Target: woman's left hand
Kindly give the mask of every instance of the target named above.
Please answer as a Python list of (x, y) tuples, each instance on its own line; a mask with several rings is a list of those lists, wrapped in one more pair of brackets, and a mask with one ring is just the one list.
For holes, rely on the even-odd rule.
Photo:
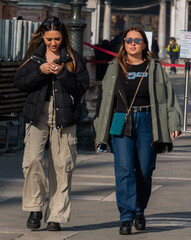
[(178, 131), (173, 131), (171, 135), (171, 136), (173, 140), (177, 138), (180, 134), (180, 132)]
[(64, 64), (63, 62), (61, 65), (53, 63), (52, 62), (50, 66), (51, 70), (52, 73), (57, 75), (63, 68)]

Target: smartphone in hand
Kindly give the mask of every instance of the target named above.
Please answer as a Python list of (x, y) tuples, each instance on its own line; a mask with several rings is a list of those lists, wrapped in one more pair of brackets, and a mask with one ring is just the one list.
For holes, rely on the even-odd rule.
[(64, 59), (54, 59), (54, 61), (53, 62), (60, 65), (63, 63), (64, 63)]

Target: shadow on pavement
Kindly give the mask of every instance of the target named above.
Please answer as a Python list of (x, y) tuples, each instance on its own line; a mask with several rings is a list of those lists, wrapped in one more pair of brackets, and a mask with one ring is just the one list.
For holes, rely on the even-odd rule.
[[(191, 226), (191, 212), (173, 212), (171, 213), (167, 213), (155, 214), (146, 216), (148, 227), (147, 225), (146, 231), (138, 231), (133, 234), (139, 234), (155, 232), (171, 231), (176, 230), (187, 228)], [(91, 224), (83, 225), (69, 227), (65, 227), (61, 230), (68, 231), (87, 231), (94, 230), (107, 229), (119, 227), (120, 224), (119, 221), (110, 221), (112, 222), (107, 222)], [(44, 229), (40, 230), (43, 231), (43, 230)], [(186, 224), (188, 225), (183, 225)]]
[(83, 231), (92, 230), (107, 229), (118, 227), (119, 227), (119, 221), (112, 221), (110, 222), (97, 223), (93, 224), (82, 225), (70, 227), (64, 227), (64, 229), (62, 230), (69, 231)]

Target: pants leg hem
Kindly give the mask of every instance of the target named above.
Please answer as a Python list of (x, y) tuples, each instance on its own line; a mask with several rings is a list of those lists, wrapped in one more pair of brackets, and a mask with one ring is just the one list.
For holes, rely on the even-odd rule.
[(49, 219), (44, 221), (44, 223), (51, 222), (57, 222), (61, 224), (68, 223), (70, 219), (69, 218), (67, 219), (61, 219), (55, 218), (51, 218)]
[(25, 211), (31, 212), (38, 211), (42, 211), (42, 208), (41, 207), (37, 207), (29, 208), (23, 207), (22, 210)]

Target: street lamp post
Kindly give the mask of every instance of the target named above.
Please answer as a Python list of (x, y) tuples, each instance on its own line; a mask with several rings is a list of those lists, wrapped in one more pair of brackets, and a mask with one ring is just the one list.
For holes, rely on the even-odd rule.
[[(82, 18), (81, 13), (82, 5), (83, 7), (85, 1), (83, 0), (72, 0), (68, 3), (71, 5), (71, 14), (68, 20), (65, 22), (68, 28), (70, 33), (71, 43), (72, 48), (78, 52), (82, 57), (83, 55), (83, 32), (87, 24)], [(93, 135), (92, 122), (92, 118), (88, 116), (88, 111), (86, 107), (85, 95), (82, 100), (81, 107), (81, 119), (78, 124), (77, 126), (78, 148), (78, 149), (83, 150), (94, 150), (94, 142)]]
[(83, 32), (85, 28), (87, 25), (86, 21), (83, 20), (81, 15), (81, 11), (83, 4), (84, 6), (84, 1), (82, 0), (71, 0), (69, 3), (70, 6), (71, 4), (71, 13), (70, 17), (66, 22), (66, 24), (70, 32), (71, 38), (71, 44), (74, 50), (78, 51), (82, 56), (83, 54)]

